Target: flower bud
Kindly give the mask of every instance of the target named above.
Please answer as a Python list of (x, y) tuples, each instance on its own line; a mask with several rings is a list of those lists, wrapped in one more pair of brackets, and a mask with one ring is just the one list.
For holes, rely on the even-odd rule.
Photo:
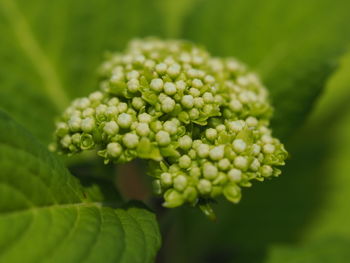
[(230, 184), (226, 186), (223, 191), (224, 195), (230, 202), (234, 203), (238, 203), (240, 201), (241, 197), (241, 191), (239, 187), (237, 185), (233, 184)]
[(177, 191), (172, 189), (169, 189), (164, 195), (165, 202), (163, 204), (164, 207), (173, 208), (181, 205), (184, 203), (184, 199), (182, 195)]
[(172, 177), (170, 173), (162, 173), (160, 177), (161, 184), (167, 187), (171, 185), (173, 182)]
[(174, 180), (174, 188), (179, 191), (182, 191), (186, 188), (187, 184), (187, 178), (183, 175), (178, 175)]
[(139, 123), (136, 128), (136, 131), (138, 135), (142, 136), (146, 136), (150, 133), (150, 129), (148, 123)]
[(166, 113), (172, 112), (174, 110), (175, 106), (175, 101), (172, 99), (168, 97), (166, 98), (162, 101), (162, 110)]
[(194, 103), (194, 100), (192, 95), (187, 95), (183, 96), (183, 97), (181, 101), (182, 105), (186, 108), (190, 108), (189, 109), (193, 107)]
[(184, 155), (180, 157), (179, 161), (179, 165), (180, 167), (185, 169), (190, 167), (191, 163), (191, 159), (188, 155)]
[(159, 131), (156, 135), (156, 140), (160, 146), (164, 146), (168, 145), (171, 141), (171, 139), (169, 133), (165, 131)]
[(216, 139), (218, 134), (217, 135), (217, 130), (212, 128), (210, 128), (206, 130), (205, 134), (207, 139), (213, 141), (211, 140), (215, 140)]
[(242, 177), (242, 173), (241, 170), (234, 168), (232, 169), (228, 172), (228, 178), (233, 182), (237, 182), (241, 181)]
[(130, 126), (132, 122), (132, 118), (129, 114), (125, 113), (123, 113), (119, 115), (117, 119), (118, 125), (122, 128), (126, 128), (130, 127)]
[(215, 166), (210, 163), (205, 163), (203, 166), (203, 175), (205, 178), (210, 180), (215, 178), (218, 174), (218, 170), (216, 166)]
[(234, 151), (238, 153), (240, 153), (246, 150), (247, 145), (246, 144), (242, 139), (237, 139), (235, 140), (234, 140), (232, 144), (233, 146)]
[(151, 84), (150, 82), (150, 87), (155, 91), (159, 92), (162, 91), (163, 87), (163, 80), (158, 78), (156, 79), (152, 79)]
[(169, 95), (170, 96), (174, 95), (177, 91), (175, 84), (171, 82), (166, 82), (164, 86), (164, 90), (165, 94)]
[(201, 179), (198, 184), (197, 186), (198, 190), (201, 194), (206, 195), (210, 193), (212, 189), (212, 185), (211, 185), (210, 181), (209, 181), (205, 179)]
[(112, 121), (105, 123), (105, 125), (103, 129), (103, 131), (107, 134), (111, 136), (113, 136), (119, 131), (119, 127), (117, 123), (115, 121)]
[(189, 150), (187, 149), (191, 148), (192, 144), (192, 140), (190, 136), (186, 135), (184, 136), (179, 138), (179, 147), (185, 150)]
[(124, 135), (123, 140), (123, 144), (128, 148), (135, 148), (138, 144), (139, 142), (139, 138), (136, 134), (128, 133)]
[(112, 157), (115, 158), (119, 156), (122, 152), (122, 148), (120, 144), (113, 142), (114, 143), (109, 143), (107, 146), (107, 154)]
[(223, 158), (224, 156), (224, 150), (223, 146), (217, 146), (210, 150), (210, 151), (209, 155), (212, 160), (217, 161)]
[(236, 166), (239, 169), (247, 169), (248, 165), (248, 161), (246, 157), (242, 156), (237, 156), (234, 161), (235, 168)]

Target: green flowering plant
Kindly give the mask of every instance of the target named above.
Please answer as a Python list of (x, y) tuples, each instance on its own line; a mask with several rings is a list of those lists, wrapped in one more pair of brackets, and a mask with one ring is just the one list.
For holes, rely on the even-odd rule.
[(284, 164), (287, 154), (279, 140), (273, 137), (269, 125), (272, 109), (268, 100), (268, 93), (256, 74), (249, 72), (245, 65), (232, 58), (223, 59), (211, 56), (206, 50), (186, 41), (149, 39), (132, 40), (125, 52), (110, 55), (100, 68), (100, 90), (92, 93), (87, 97), (77, 99), (67, 108), (56, 127), (55, 137), (56, 142), (52, 147), (62, 153), (71, 154), (87, 150), (96, 149), (106, 162), (125, 163), (137, 158), (151, 160), (148, 173), (155, 178), (153, 183), (156, 193), (164, 196), (164, 207), (176, 207), (186, 203), (201, 207), (207, 214), (211, 212), (207, 202), (223, 194), (230, 202), (237, 203), (241, 197), (241, 187), (250, 187), (252, 179), (262, 181), (267, 178), (278, 176), (281, 172), (278, 167)]
[[(344, 55), (350, 42), (349, 16), (350, 0), (299, 0), (291, 1), (269, 0), (51, 0), (0, 0), (0, 262), (13, 263), (63, 262), (68, 263), (141, 263), (164, 262), (170, 263), (217, 262), (271, 263), (296, 262), (318, 263), (323, 262), (348, 263), (350, 242), (349, 219), (349, 122), (347, 118), (350, 60)], [(218, 215), (215, 224), (203, 216), (200, 210), (213, 220)], [(153, 185), (154, 195), (149, 191)]]

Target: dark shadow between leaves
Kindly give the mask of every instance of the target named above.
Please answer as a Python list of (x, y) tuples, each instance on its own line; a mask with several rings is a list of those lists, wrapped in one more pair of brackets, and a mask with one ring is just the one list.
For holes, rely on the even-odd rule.
[(83, 162), (69, 167), (70, 172), (79, 180), (86, 190), (86, 196), (88, 195), (96, 201), (100, 201), (111, 207), (120, 207), (122, 200), (121, 196), (117, 191), (113, 176), (115, 167), (112, 165), (104, 165), (99, 158), (91, 160), (87, 162)]

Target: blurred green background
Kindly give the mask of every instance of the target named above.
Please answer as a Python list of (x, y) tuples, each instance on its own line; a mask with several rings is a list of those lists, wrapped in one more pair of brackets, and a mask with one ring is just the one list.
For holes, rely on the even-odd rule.
[(185, 38), (207, 47), (214, 55), (238, 57), (261, 75), (270, 93), (275, 109), (273, 124), (275, 132), (286, 144), (291, 156), (280, 178), (262, 183), (256, 183), (251, 189), (245, 189), (241, 203), (234, 206), (221, 201), (215, 207), (219, 218), (216, 223), (210, 222), (196, 210), (185, 208), (170, 210), (159, 218), (163, 236), (163, 245), (158, 257), (158, 262), (206, 262), (327, 263), (350, 263), (350, 53), (346, 53), (349, 47), (350, 33), (350, 2), (346, 0), (265, 0), (104, 0), (64, 0), (50, 1), (38, 0), (24, 1), (0, 0), (0, 106), (33, 133), (44, 143), (50, 142), (55, 118), (72, 98), (85, 95), (96, 88), (96, 68), (102, 60), (104, 52), (110, 50), (122, 50), (130, 39), (152, 35), (167, 38)]

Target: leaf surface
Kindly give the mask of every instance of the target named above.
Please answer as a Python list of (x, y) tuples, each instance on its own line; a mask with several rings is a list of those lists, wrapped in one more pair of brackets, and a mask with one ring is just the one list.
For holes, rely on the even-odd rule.
[(71, 175), (57, 158), (38, 143), (36, 139), (20, 127), (5, 114), (0, 112), (0, 262), (102, 262), (127, 262), (134, 263), (153, 262), (156, 253), (160, 245), (160, 239), (158, 227), (154, 214), (139, 204), (128, 204), (119, 209), (120, 201), (116, 195), (114, 199), (107, 200), (103, 191), (96, 185), (83, 186), (75, 177)]
[(54, 120), (74, 98), (86, 95), (97, 87), (97, 69), (103, 58), (104, 53), (108, 51), (119, 51), (124, 49), (128, 41), (133, 38), (154, 35), (160, 35), (162, 25), (159, 21), (158, 9), (154, 5), (154, 1), (132, 0), (80, 0), (76, 1), (64, 0), (45, 1), (41, 0), (28, 1), (22, 0), (0, 0), (0, 31), (1, 35), (0, 48), (1, 69), (0, 74), (0, 107), (8, 112), (17, 120), (37, 136), (46, 142), (50, 141), (53, 128)]

